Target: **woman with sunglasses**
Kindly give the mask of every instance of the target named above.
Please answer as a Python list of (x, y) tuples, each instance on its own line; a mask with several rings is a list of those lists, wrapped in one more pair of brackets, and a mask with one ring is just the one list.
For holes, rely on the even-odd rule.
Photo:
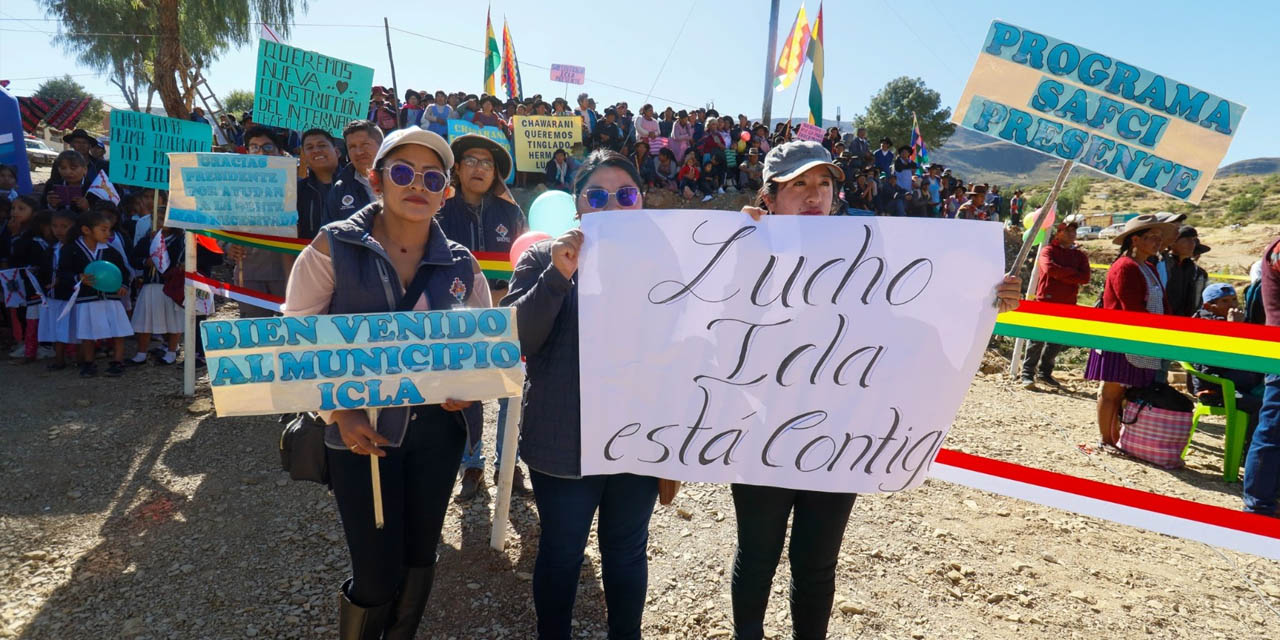
[[(470, 422), (482, 420), (479, 403), (449, 399), (442, 404), (381, 409), (373, 426), (364, 410), (322, 412), (330, 480), (351, 556), (352, 576), (342, 586), (339, 613), (339, 637), (345, 640), (414, 638), (431, 589), (437, 557), (436, 549)], [(446, 199), (454, 155), (444, 138), (416, 126), (391, 132), (381, 144), (367, 178), (378, 199), (346, 219), (326, 225), (298, 257), (288, 283), (284, 310), (287, 315), (340, 314), (491, 306), (487, 282), (475, 259), (464, 246), (448, 240), (434, 218)], [(375, 527), (368, 455), (379, 455), (385, 527)]]
[[(609, 631), (608, 637), (617, 640), (640, 638), (642, 615), (646, 598), (648, 525), (658, 493), (658, 479), (630, 474), (583, 476), (580, 468), (581, 444), (577, 286), (577, 263), (583, 240), (583, 233), (576, 228), (555, 239), (537, 243), (523, 254), (514, 271), (510, 293), (502, 302), (516, 307), (517, 325), (527, 368), (520, 452), (529, 467), (541, 528), (532, 584), (539, 639), (564, 640), (571, 638), (573, 611), (583, 556), (594, 517), (599, 511), (598, 534)], [(617, 152), (595, 151), (578, 170), (573, 189), (578, 217), (591, 213), (642, 208), (641, 179), (633, 163)]]
[[(791, 489), (741, 484), (731, 485), (737, 521), (737, 539), (731, 587), (732, 607), (736, 640), (758, 640), (764, 637), (763, 624), (773, 579), (791, 520), (789, 558), (792, 577), (790, 596), (794, 640), (825, 639), (835, 590), (835, 571), (840, 548), (856, 494)], [(794, 141), (774, 147), (764, 159), (763, 183), (754, 206), (742, 209), (758, 222), (765, 215), (831, 215), (838, 186), (845, 179), (842, 169), (831, 161), (830, 153), (818, 142)], [(1020, 296), (1020, 278), (1006, 278), (995, 290), (1001, 311), (1016, 307)]]

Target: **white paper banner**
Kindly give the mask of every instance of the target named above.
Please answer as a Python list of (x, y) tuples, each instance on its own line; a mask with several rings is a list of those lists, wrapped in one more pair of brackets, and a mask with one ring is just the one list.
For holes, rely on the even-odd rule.
[(1004, 263), (1001, 227), (991, 222), (839, 217), (770, 217), (757, 224), (741, 213), (705, 211), (599, 213), (582, 218), (586, 242), (579, 264), (579, 316), (583, 474), (634, 473), (687, 481), (734, 482), (815, 490), (864, 493), (902, 490), (922, 483), (964, 396), (995, 322), (994, 294)]

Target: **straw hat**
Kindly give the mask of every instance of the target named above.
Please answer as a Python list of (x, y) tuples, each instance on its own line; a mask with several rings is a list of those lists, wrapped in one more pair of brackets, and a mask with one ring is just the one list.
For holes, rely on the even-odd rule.
[(1135, 233), (1151, 229), (1157, 229), (1168, 236), (1174, 235), (1178, 229), (1174, 223), (1162, 222), (1156, 214), (1143, 214), (1128, 220), (1119, 234), (1112, 239), (1113, 244), (1122, 245), (1125, 238)]

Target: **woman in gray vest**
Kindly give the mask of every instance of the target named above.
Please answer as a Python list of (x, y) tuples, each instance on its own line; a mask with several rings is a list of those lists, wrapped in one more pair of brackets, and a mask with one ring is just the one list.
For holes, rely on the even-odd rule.
[[(339, 630), (342, 640), (414, 638), (433, 582), (437, 546), (469, 423), (483, 419), (477, 402), (449, 400), (442, 404), (382, 409), (374, 426), (362, 408), (321, 413), (328, 425), (325, 436), (331, 483), (351, 555), (352, 577), (343, 584), (339, 612)], [(444, 203), (454, 157), (448, 144), (439, 135), (413, 126), (390, 134), (381, 144), (368, 179), (378, 199), (346, 219), (326, 225), (298, 257), (288, 282), (285, 309), (287, 315), (338, 314), (492, 306), (487, 281), (468, 249), (447, 239), (434, 217)], [(369, 455), (379, 456), (385, 527), (375, 527)]]
[[(583, 476), (580, 469), (581, 443), (577, 285), (577, 262), (584, 236), (576, 228), (553, 240), (541, 241), (524, 252), (515, 268), (509, 293), (501, 303), (515, 306), (522, 351), (528, 361), (519, 452), (529, 467), (541, 528), (532, 586), (540, 640), (567, 640), (571, 637), (573, 610), (583, 557), (593, 519), (599, 511), (598, 534), (610, 640), (640, 639), (642, 615), (647, 591), (647, 557), (648, 525), (660, 487), (658, 479), (630, 474)], [(600, 150), (590, 155), (575, 177), (574, 192), (578, 216), (594, 212), (642, 208), (641, 179), (634, 165), (619, 153)]]

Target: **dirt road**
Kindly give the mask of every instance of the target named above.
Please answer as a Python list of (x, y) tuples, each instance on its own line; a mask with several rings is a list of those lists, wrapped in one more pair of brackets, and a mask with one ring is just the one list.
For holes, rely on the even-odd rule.
[[(0, 638), (330, 638), (336, 633), (336, 588), (347, 574), (347, 554), (331, 496), (318, 485), (289, 482), (278, 468), (278, 423), (268, 418), (216, 419), (204, 388), (195, 402), (180, 397), (180, 367), (144, 367), (117, 379), (82, 380), (74, 374), (0, 362), (0, 386), (10, 410), (1, 425), (0, 476), (6, 480), (0, 520)], [(859, 497), (841, 555), (832, 638), (1275, 638), (1280, 631), (1280, 563), (1270, 561), (930, 480), (918, 491)], [(1023, 392), (999, 375), (978, 375), (947, 443), (952, 448), (1232, 508), (1239, 506), (1239, 486), (1221, 482), (1221, 423), (1208, 424), (1196, 437), (1188, 469), (1168, 473), (1124, 458), (1083, 454), (1075, 445), (1095, 442), (1092, 392), (1076, 375), (1065, 393)], [(531, 638), (534, 618), (529, 583), (539, 530), (531, 498), (515, 500), (511, 542), (503, 554), (487, 548), (492, 494), (468, 505), (451, 507), (440, 548), (441, 566), (420, 638)], [(660, 507), (652, 522), (646, 638), (729, 638), (729, 569), (735, 539), (730, 494), (725, 486), (688, 485), (672, 507)], [(594, 539), (583, 572), (577, 616), (581, 638), (604, 638), (602, 594)], [(767, 618), (774, 633), (789, 629), (784, 558)]]

